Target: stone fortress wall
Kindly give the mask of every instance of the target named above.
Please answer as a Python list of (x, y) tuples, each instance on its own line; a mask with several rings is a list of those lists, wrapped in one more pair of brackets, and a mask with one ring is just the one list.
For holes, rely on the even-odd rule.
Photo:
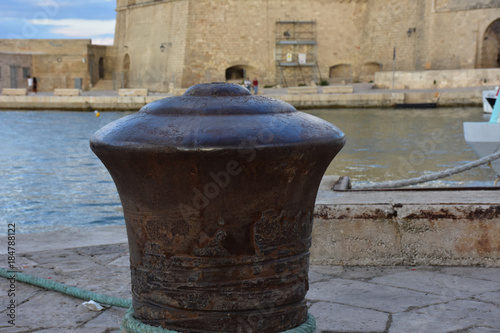
[[(97, 85), (100, 80), (114, 81), (114, 88), (144, 88), (154, 92), (167, 92), (174, 88), (185, 88), (198, 83), (224, 81), (241, 83), (245, 77), (258, 78), (261, 87), (268, 85), (295, 86), (327, 81), (331, 84), (374, 81), (376, 72), (445, 70), (457, 70), (500, 67), (500, 2), (495, 0), (237, 0), (118, 0), (114, 46), (91, 45), (91, 40), (34, 40), (8, 39), (0, 40), (0, 87), (8, 87), (10, 83), (8, 69), (16, 55), (26, 63), (31, 61), (30, 72), (39, 79), (39, 90), (44, 91), (60, 88), (74, 88), (76, 78), (82, 78), (82, 90), (88, 90)], [(19, 78), (19, 87), (23, 87), (23, 78)]]
[[(333, 83), (373, 80), (375, 71), (392, 71), (394, 47), (396, 51), (395, 70), (400, 71), (466, 69), (498, 67), (498, 24), (500, 17), (500, 2), (491, 0), (253, 0), (155, 0), (118, 0), (115, 42), (117, 53), (116, 71), (125, 73), (128, 85), (132, 87), (145, 87), (154, 91), (166, 91), (172, 82), (177, 87), (187, 87), (200, 82), (221, 81), (232, 78), (241, 83), (243, 74), (252, 78), (257, 77), (262, 85), (286, 85), (309, 84), (311, 80), (329, 79)], [(277, 39), (285, 40), (280, 30), (285, 22), (314, 22), (314, 68), (281, 68), (276, 65), (278, 49), (283, 52), (301, 52), (299, 47), (286, 49), (276, 43)], [(291, 29), (300, 29), (300, 24), (290, 24)], [(280, 70), (287, 71), (284, 78)]]
[[(24, 61), (22, 67), (29, 67), (31, 76), (37, 77), (39, 91), (49, 91), (59, 88), (74, 88), (76, 79), (82, 79), (82, 89), (87, 90), (99, 80), (99, 62), (102, 57), (103, 78), (111, 78), (115, 61), (114, 48), (105, 46), (91, 45), (91, 40), (87, 39), (76, 40), (72, 39), (0, 39), (0, 59), (2, 71), (1, 88), (11, 87), (10, 76), (6, 69), (12, 65), (21, 66), (8, 58), (25, 59), (29, 56), (29, 61)], [(17, 73), (17, 88), (26, 88), (27, 84), (24, 77)]]

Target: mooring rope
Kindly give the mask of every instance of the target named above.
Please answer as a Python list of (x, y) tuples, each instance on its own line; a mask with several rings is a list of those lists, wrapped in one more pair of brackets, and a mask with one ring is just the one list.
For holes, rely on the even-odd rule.
[[(68, 286), (62, 283), (15, 271), (5, 269), (0, 267), (0, 276), (9, 279), (26, 283), (50, 290), (53, 290), (68, 295), (89, 301), (92, 300), (98, 303), (110, 305), (128, 309), (128, 310), (122, 321), (122, 328), (128, 333), (181, 333), (176, 331), (148, 325), (141, 322), (133, 317), (133, 309), (131, 300), (114, 297), (86, 290), (76, 287)], [(280, 333), (313, 333), (316, 328), (316, 320), (309, 312), (306, 321), (297, 327)]]
[(500, 158), (500, 150), (496, 152), (484, 157), (479, 159), (460, 166), (441, 171), (418, 177), (402, 180), (382, 182), (359, 186), (354, 186), (353, 189), (356, 190), (368, 190), (379, 189), (398, 188), (427, 182), (440, 179), (451, 176), (458, 173), (463, 172), (488, 163), (495, 160)]
[(38, 277), (15, 271), (10, 271), (4, 268), (0, 268), (0, 276), (8, 279), (13, 277), (16, 280), (47, 289), (52, 290), (75, 297), (86, 300), (93, 300), (102, 304), (112, 305), (124, 308), (128, 308), (132, 306), (131, 300), (124, 299), (97, 293), (70, 286), (51, 280)]

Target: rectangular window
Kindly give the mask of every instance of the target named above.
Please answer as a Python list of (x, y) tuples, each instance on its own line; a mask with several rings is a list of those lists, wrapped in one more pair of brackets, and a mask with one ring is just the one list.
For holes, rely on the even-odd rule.
[(30, 68), (28, 67), (24, 67), (22, 68), (23, 70), (23, 79), (27, 79), (30, 75)]

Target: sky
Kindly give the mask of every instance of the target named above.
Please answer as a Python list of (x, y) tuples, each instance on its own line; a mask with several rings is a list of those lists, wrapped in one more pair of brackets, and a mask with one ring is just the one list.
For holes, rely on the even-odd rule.
[(113, 45), (116, 13), (116, 0), (0, 0), (0, 39), (92, 39), (93, 44)]

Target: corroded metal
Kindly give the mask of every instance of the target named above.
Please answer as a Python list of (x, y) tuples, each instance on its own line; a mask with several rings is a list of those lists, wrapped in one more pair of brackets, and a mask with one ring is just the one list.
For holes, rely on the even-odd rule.
[(183, 96), (164, 99), (146, 105), (137, 113), (115, 121), (98, 131), (91, 140), (91, 147), (110, 172), (118, 189), (124, 210), (130, 249), (134, 316), (145, 323), (185, 332), (277, 332), (298, 326), (306, 320), (307, 310), (304, 298), (308, 288), (308, 265), (314, 203), (321, 178), (328, 165), (344, 144), (344, 134), (330, 123), (297, 111), (290, 105), (277, 100), (250, 95), (246, 89), (236, 85), (214, 83), (192, 86)]

